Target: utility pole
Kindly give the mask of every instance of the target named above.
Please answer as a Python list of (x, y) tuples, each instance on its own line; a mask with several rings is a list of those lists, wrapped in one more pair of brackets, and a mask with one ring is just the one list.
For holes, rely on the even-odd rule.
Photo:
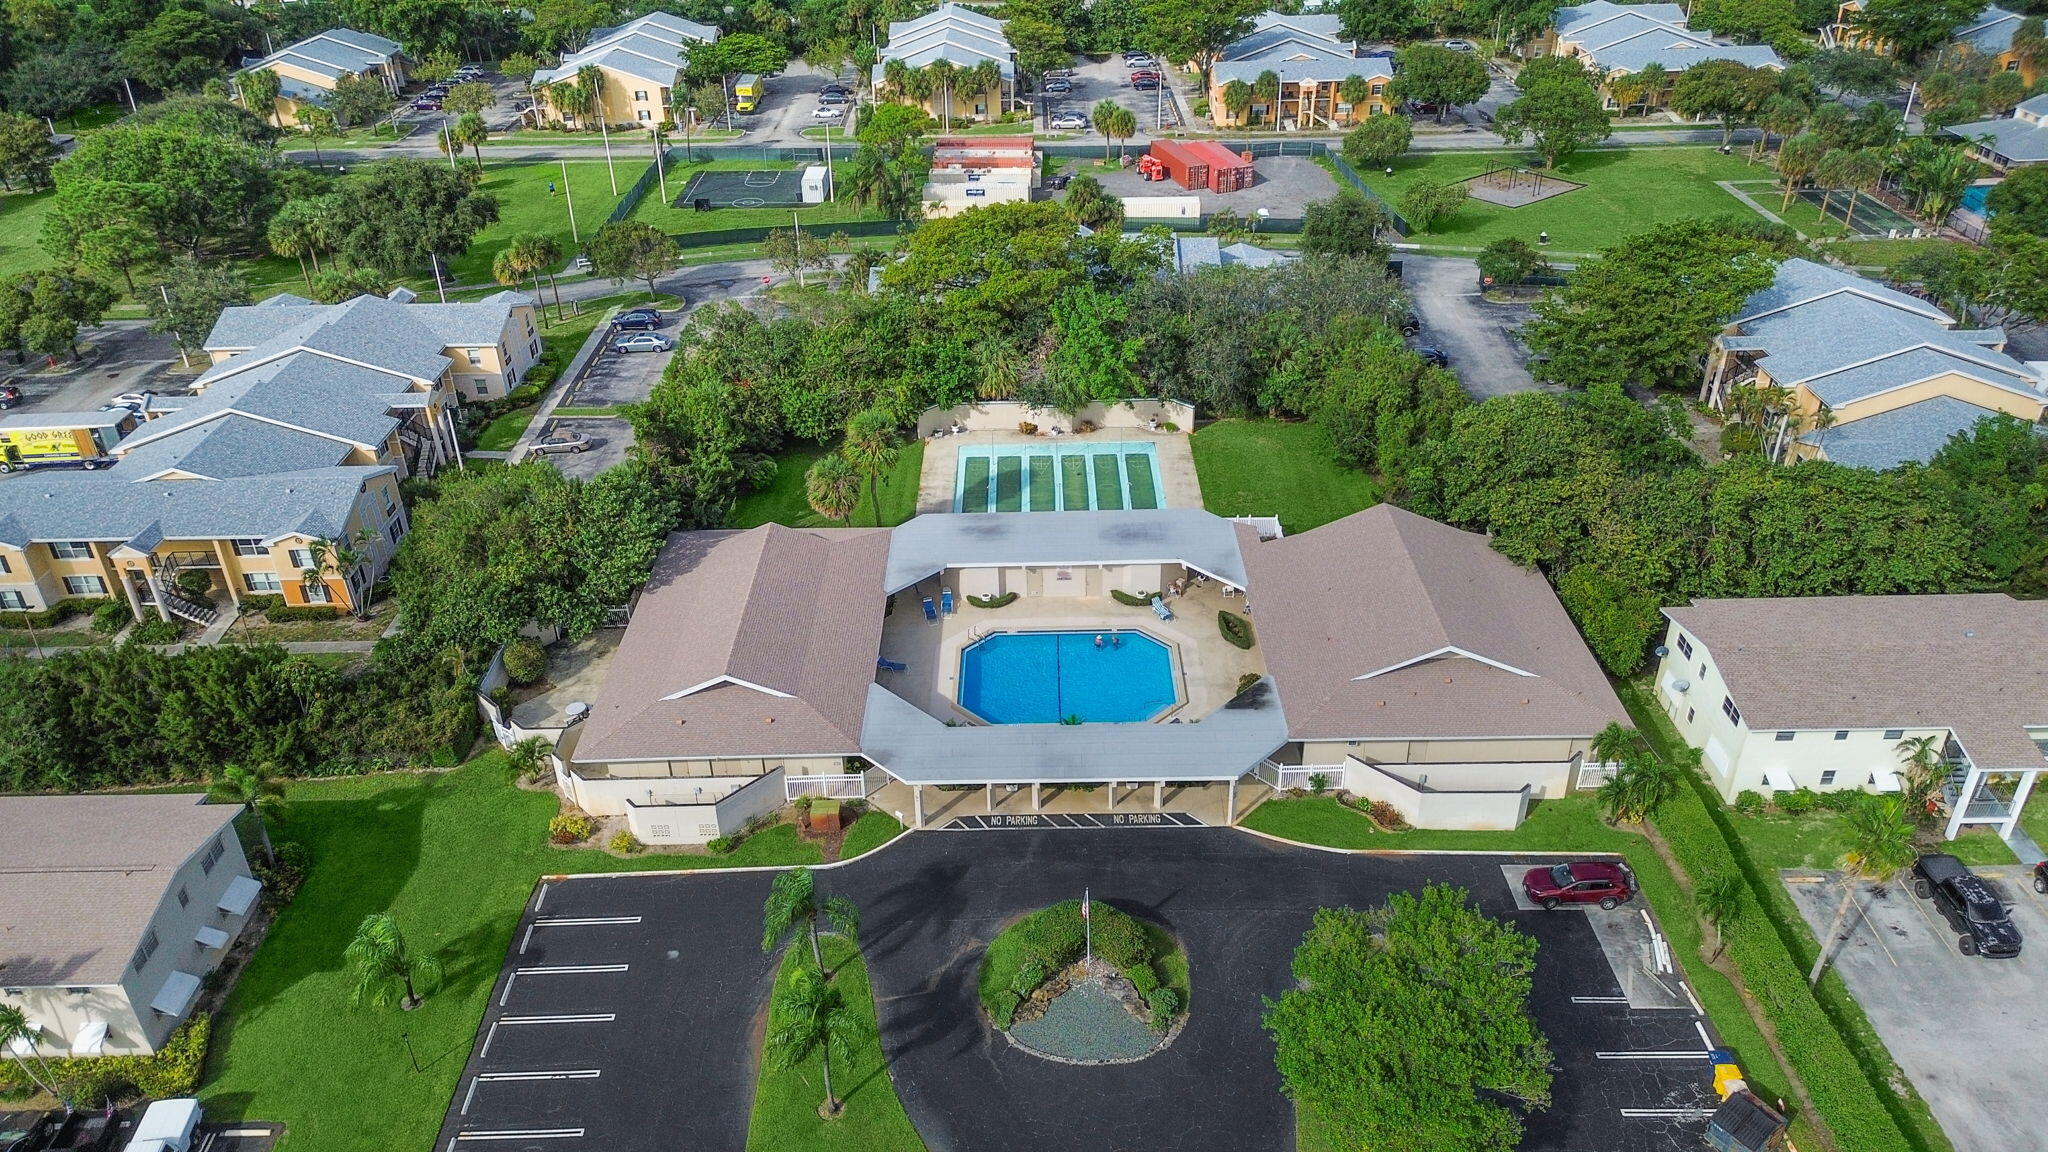
[(573, 208), (573, 195), (570, 189), (569, 172), (565, 158), (560, 161), (562, 172), (562, 184), (572, 232), (572, 241), (580, 245), (580, 235), (578, 231)]
[(610, 177), (611, 190), (614, 197), (618, 196), (618, 190), (615, 167), (611, 150), (609, 146), (608, 131), (600, 97), (598, 104), (598, 116), (608, 170)]
[(132, 90), (132, 86), (127, 78), (123, 77), (122, 82), (124, 87), (124, 91), (131, 108), (131, 113), (137, 111), (137, 103)]
[(828, 202), (836, 202), (836, 183), (834, 179), (832, 146), (830, 139), (831, 126), (828, 122), (824, 128), (824, 157)]
[(430, 253), (430, 259), (436, 282), (440, 303), (447, 304), (447, 299), (445, 285), (438, 262), (438, 253)]
[(793, 256), (800, 288), (806, 286), (804, 271), (805, 261), (801, 245), (802, 241), (800, 219), (798, 213), (792, 209), (792, 217), (794, 241), (793, 246)]
[(459, 166), (456, 156), (456, 148), (453, 141), (449, 122), (445, 117), (441, 126), (441, 134), (446, 145), (452, 171), (459, 171)]
[[(189, 356), (182, 341), (182, 335), (173, 329), (174, 338), (179, 348), (181, 360), (186, 368), (190, 368)], [(168, 319), (171, 309), (171, 304), (166, 285), (160, 282), (159, 288), (165, 307), (166, 318)]]
[(659, 125), (657, 124), (651, 131), (654, 150), (654, 163), (660, 183), (663, 204), (669, 203), (665, 174), (664, 151), (661, 142)]

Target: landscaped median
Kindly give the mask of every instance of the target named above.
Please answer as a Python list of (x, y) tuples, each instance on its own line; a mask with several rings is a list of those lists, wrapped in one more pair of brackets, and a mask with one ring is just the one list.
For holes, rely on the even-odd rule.
[[(820, 947), (832, 985), (851, 1016), (862, 1022), (847, 1050), (832, 1052), (832, 1083), (842, 1108), (838, 1115), (828, 1119), (819, 1112), (826, 1093), (817, 1056), (787, 1067), (770, 1054), (763, 1054), (748, 1131), (747, 1148), (752, 1152), (800, 1152), (811, 1149), (833, 1149), (845, 1152), (923, 1152), (924, 1146), (894, 1090), (876, 1029), (875, 1009), (866, 966), (854, 943), (838, 935), (821, 936)], [(771, 1038), (787, 1023), (786, 994), (800, 973), (812, 967), (808, 947), (800, 940), (785, 951), (765, 1032)]]

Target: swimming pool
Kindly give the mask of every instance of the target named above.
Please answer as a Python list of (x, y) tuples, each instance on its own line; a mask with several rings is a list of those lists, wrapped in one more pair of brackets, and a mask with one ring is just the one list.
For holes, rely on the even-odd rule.
[(1969, 186), (1963, 193), (1960, 203), (1964, 209), (1988, 218), (1987, 204), (1988, 194), (1994, 185), (1979, 184)]
[(1164, 506), (1155, 445), (1149, 442), (1106, 442), (1064, 445), (961, 445), (957, 452), (955, 512), (1152, 509)]
[[(1136, 630), (1095, 632), (1010, 632), (993, 634), (967, 647), (961, 654), (959, 700), (962, 707), (992, 724), (1060, 723), (1075, 717), (1085, 723), (1126, 723), (1150, 720), (1177, 702), (1172, 654), (1166, 645)], [(1104, 646), (1095, 646), (1099, 634)]]

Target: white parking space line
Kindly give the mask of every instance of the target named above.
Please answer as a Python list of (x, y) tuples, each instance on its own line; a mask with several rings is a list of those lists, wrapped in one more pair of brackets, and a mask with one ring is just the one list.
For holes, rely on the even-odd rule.
[(642, 922), (642, 916), (632, 916), (600, 917), (539, 917), (532, 923), (537, 927), (600, 925), (637, 924)]
[(1602, 1060), (1661, 1060), (1665, 1061), (1686, 1060), (1706, 1061), (1709, 1057), (1709, 1052), (1704, 1050), (1692, 1051), (1672, 1050), (1668, 1051), (1603, 1051), (1594, 1053), (1596, 1058)]
[(467, 1115), (479, 1086), (485, 1083), (591, 1079), (600, 1078), (600, 1069), (582, 1069), (577, 1070), (480, 1073), (473, 1078), (460, 1110), (461, 1114)]
[(529, 966), (516, 968), (507, 976), (504, 988), (498, 1002), (499, 1007), (504, 1007), (519, 975), (573, 974), (623, 972), (629, 971), (629, 965), (625, 964), (609, 965), (543, 966)]
[(452, 1149), (462, 1142), (477, 1141), (508, 1141), (512, 1140), (581, 1138), (586, 1132), (583, 1128), (527, 1130), (498, 1130), (461, 1133), (452, 1138), (448, 1147)]
[(1574, 996), (1570, 998), (1572, 1003), (1581, 1004), (1620, 1004), (1625, 1006), (1628, 1002), (1628, 998), (1624, 996)]
[(1699, 1108), (1633, 1109), (1625, 1108), (1617, 1110), (1625, 1118), (1685, 1119), (1694, 1120), (1707, 1119), (1713, 1116), (1715, 1110)]
[(1711, 1051), (1714, 1046), (1710, 1038), (1705, 1029), (1702, 1021), (1695, 1019), (1695, 1027), (1701, 1040), (1704, 1049)]
[(616, 1020), (616, 1013), (595, 1013), (596, 1014), (515, 1016), (504, 1017), (492, 1023), (479, 1053), (481, 1058), (487, 1058), (498, 1027), (502, 1025), (519, 1025), (612, 1022)]

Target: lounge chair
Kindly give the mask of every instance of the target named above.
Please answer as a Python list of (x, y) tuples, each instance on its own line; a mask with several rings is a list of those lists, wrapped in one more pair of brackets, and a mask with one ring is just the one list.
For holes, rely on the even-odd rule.
[(1171, 621), (1176, 618), (1160, 596), (1156, 595), (1151, 599), (1151, 607), (1161, 621)]
[(942, 588), (941, 599), (941, 612), (945, 615), (955, 614), (956, 609), (953, 590), (949, 587)]
[(921, 603), (924, 616), (928, 622), (937, 622), (939, 618), (933, 599), (927, 596), (922, 598)]
[(880, 670), (899, 672), (907, 671), (907, 664), (878, 657), (877, 665)]

